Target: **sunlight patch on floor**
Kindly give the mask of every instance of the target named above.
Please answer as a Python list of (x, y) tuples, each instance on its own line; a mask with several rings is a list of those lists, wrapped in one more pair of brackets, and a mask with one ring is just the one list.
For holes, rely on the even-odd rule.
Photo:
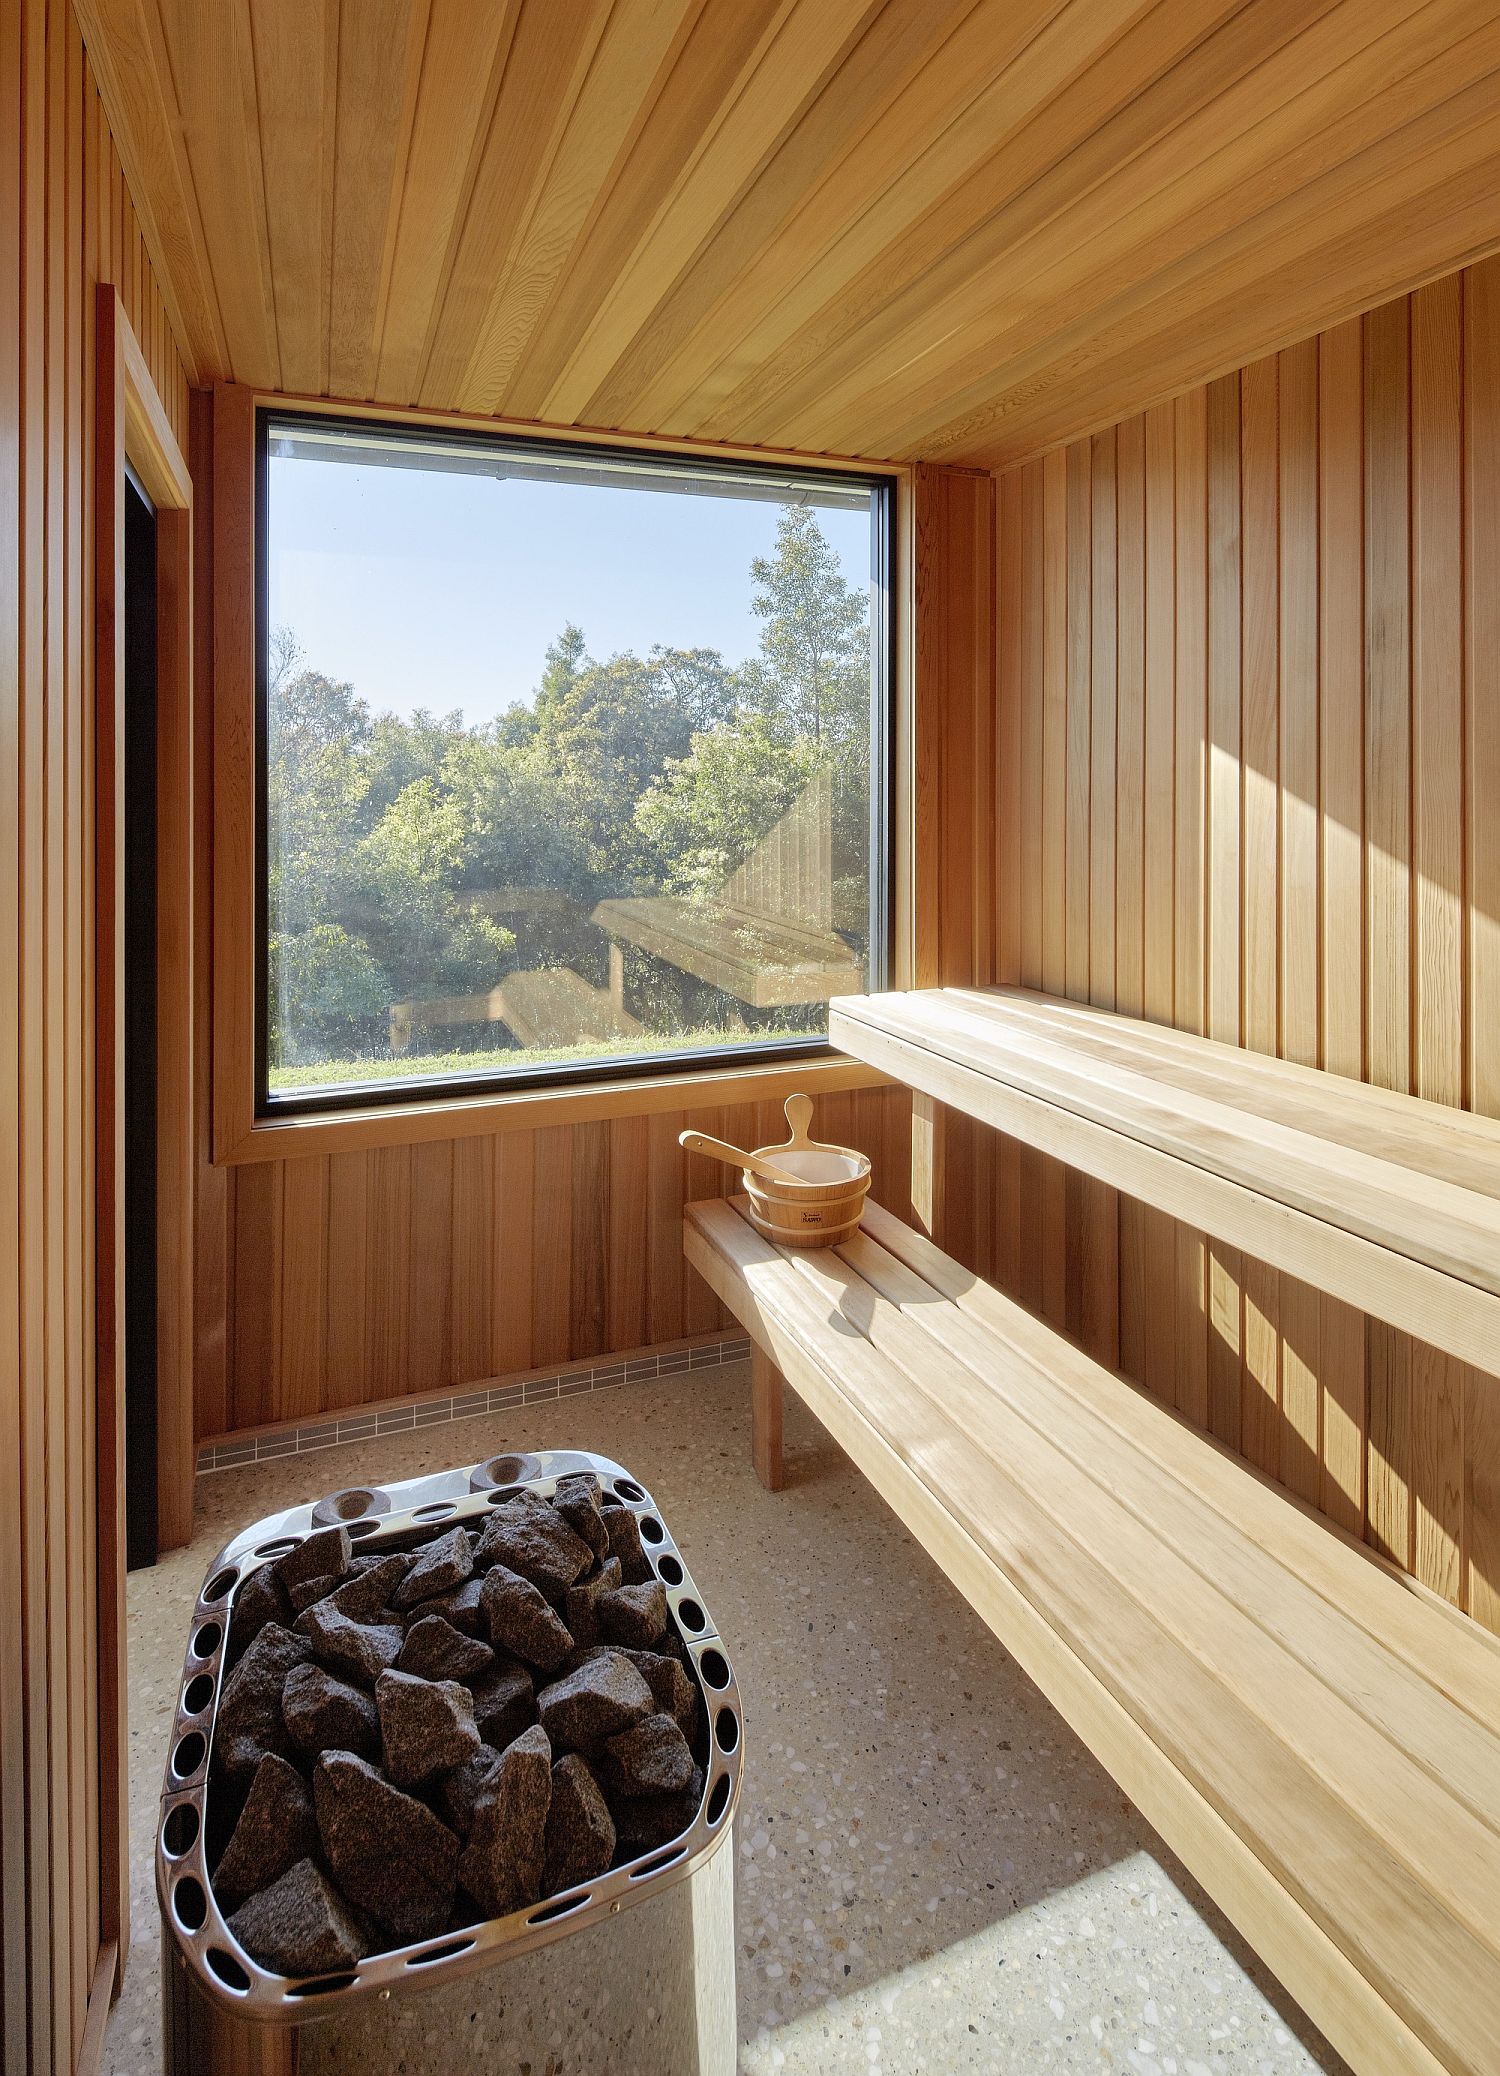
[(770, 2013), (740, 2048), (744, 2076), (843, 2076), (843, 2072), (885, 2071), (887, 2076), (944, 2076), (951, 2070), (986, 2076), (1023, 2076), (1034, 2070), (1120, 2070), (1135, 2076), (1222, 2076), (1307, 2069), (1306, 2051), (1152, 1857), (1144, 1851), (1000, 1918), (996, 1923), (787, 2021)]

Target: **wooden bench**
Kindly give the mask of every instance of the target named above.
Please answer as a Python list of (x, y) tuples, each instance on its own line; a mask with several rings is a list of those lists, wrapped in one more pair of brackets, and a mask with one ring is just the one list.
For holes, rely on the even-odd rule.
[(856, 1240), (833, 1253), (778, 1249), (757, 1235), (737, 1202), (687, 1206), (685, 1254), (756, 1341), (757, 1467), (779, 1482), (779, 1387), (787, 1380), (1353, 2066), (1371, 2072), (1500, 2071), (1500, 1644), (955, 1263), (927, 1240), (872, 1204)]
[(925, 1094), (981, 1120), (1482, 1370), (1500, 1372), (1500, 1122), (1025, 989), (945, 989), (842, 998), (831, 1006), (831, 1042)]

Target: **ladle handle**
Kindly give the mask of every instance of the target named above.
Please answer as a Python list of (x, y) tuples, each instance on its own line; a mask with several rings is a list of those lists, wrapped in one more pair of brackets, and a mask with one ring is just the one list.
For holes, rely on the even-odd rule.
[(729, 1143), (690, 1128), (679, 1133), (679, 1144), (686, 1150), (703, 1154), (778, 1182), (801, 1184), (805, 1179), (764, 1156), (738, 1148)]
[(798, 1093), (787, 1097), (784, 1106), (784, 1113), (791, 1132), (791, 1145), (801, 1148), (809, 1144), (809, 1126), (812, 1118), (813, 1104), (811, 1097), (804, 1093)]

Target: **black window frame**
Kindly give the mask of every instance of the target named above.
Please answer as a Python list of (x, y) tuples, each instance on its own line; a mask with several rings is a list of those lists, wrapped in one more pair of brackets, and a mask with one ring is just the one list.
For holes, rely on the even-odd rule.
[(652, 470), (698, 476), (719, 466), (727, 476), (760, 476), (784, 482), (857, 484), (871, 493), (871, 927), (865, 986), (872, 992), (889, 985), (893, 953), (893, 849), (895, 794), (895, 709), (897, 618), (894, 590), (897, 477), (829, 466), (673, 452), (613, 443), (573, 441), (442, 425), (418, 426), (377, 418), (258, 406), (255, 430), (255, 1119), (260, 1123), (372, 1108), (417, 1107), (477, 1098), (607, 1086), (695, 1072), (707, 1073), (831, 1058), (835, 1050), (823, 1036), (712, 1049), (682, 1049), (515, 1069), (367, 1082), (274, 1095), (269, 1086), (269, 844), (268, 840), (269, 446), (272, 429), (373, 434), (396, 443), (458, 445), (531, 459), (649, 464)]

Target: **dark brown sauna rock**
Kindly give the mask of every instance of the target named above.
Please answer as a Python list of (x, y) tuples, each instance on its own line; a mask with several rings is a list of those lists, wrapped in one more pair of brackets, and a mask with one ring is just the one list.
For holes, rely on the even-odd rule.
[(351, 1618), (336, 1607), (334, 1595), (310, 1608), (298, 1621), (319, 1660), (330, 1670), (364, 1687), (372, 1687), (379, 1674), (395, 1664), (405, 1638), (399, 1624), (376, 1624)]
[(609, 1555), (609, 1534), (600, 1510), (601, 1487), (598, 1478), (591, 1472), (569, 1474), (558, 1480), (552, 1501), (555, 1510), (581, 1540), (587, 1543), (597, 1561)]
[(256, 1892), (268, 1887), (294, 1865), (318, 1851), (318, 1834), (310, 1789), (294, 1765), (273, 1751), (262, 1758), (256, 1770), (246, 1802), (213, 1876), (213, 1887), (222, 1908), (231, 1909)]
[(616, 1864), (663, 1846), (687, 1829), (696, 1816), (702, 1797), (704, 1778), (702, 1769), (695, 1766), (689, 1787), (677, 1793), (634, 1797), (616, 1796), (611, 1807), (617, 1830)]
[(449, 1923), (456, 1886), (459, 1839), (421, 1802), (394, 1786), (372, 1765), (352, 1754), (332, 1751), (319, 1758), (314, 1774), (314, 1800), (324, 1855), (346, 1900), (404, 1943), (433, 1936)]
[(600, 1597), (596, 1608), (603, 1637), (609, 1642), (636, 1649), (651, 1649), (668, 1627), (669, 1613), (665, 1589), (658, 1579), (648, 1583), (628, 1584)]
[(616, 1847), (616, 1828), (600, 1786), (584, 1757), (568, 1752), (553, 1765), (551, 1796), (545, 1831), (545, 1850), (541, 1892), (547, 1896), (597, 1877), (608, 1869)]
[(635, 1796), (680, 1793), (691, 1785), (695, 1767), (691, 1751), (677, 1723), (665, 1713), (654, 1713), (605, 1742), (603, 1757), (605, 1777), (615, 1796)]
[(288, 1598), (293, 1609), (300, 1613), (315, 1602), (323, 1598), (336, 1589), (340, 1581), (335, 1575), (329, 1574), (319, 1577), (299, 1582), (288, 1588)]
[(261, 1629), (225, 1681), (215, 1726), (214, 1747), (217, 1761), (231, 1776), (252, 1773), (268, 1751), (286, 1755), (290, 1746), (280, 1703), (287, 1672), (310, 1656), (309, 1642), (273, 1622)]
[(289, 1977), (316, 1976), (346, 1969), (358, 1961), (366, 1945), (361, 1929), (344, 1902), (310, 1858), (302, 1858), (271, 1886), (250, 1897), (227, 1921), (231, 1933), (252, 1957), (267, 1969)]
[(381, 1673), (374, 1688), (379, 1713), (385, 1773), (397, 1787), (413, 1788), (465, 1762), (479, 1750), (481, 1743), (468, 1690), (456, 1681), (424, 1679), (392, 1669)]
[(645, 1584), (654, 1578), (654, 1570), (641, 1541), (638, 1515), (630, 1508), (605, 1504), (601, 1510), (609, 1540), (610, 1553), (621, 1561), (625, 1584)]
[(359, 1579), (385, 1560), (372, 1555), (352, 1558), (348, 1572), (342, 1576), (331, 1574), (303, 1581), (291, 1587), (288, 1597), (294, 1611), (300, 1615), (316, 1602), (349, 1588), (349, 1597), (355, 1609), (359, 1608), (365, 1595), (356, 1590)]
[(346, 1575), (351, 1562), (352, 1548), (347, 1530), (342, 1527), (333, 1527), (312, 1533), (274, 1561), (274, 1569), (279, 1580), (290, 1594), (293, 1588), (313, 1579), (331, 1577), (336, 1580)]
[(592, 1757), (601, 1752), (607, 1740), (649, 1715), (654, 1707), (651, 1689), (640, 1672), (618, 1651), (600, 1650), (540, 1692), (537, 1705), (541, 1723), (556, 1746)]
[[(390, 1613), (390, 1599), (413, 1561), (408, 1553), (393, 1553), (355, 1572), (318, 1606), (324, 1606), (348, 1620), (372, 1624), (386, 1624), (399, 1618)], [(306, 1634), (315, 1611), (309, 1608), (294, 1625)]]
[(236, 1656), (241, 1655), (258, 1634), (271, 1622), (290, 1629), (295, 1612), (272, 1564), (268, 1562), (249, 1575), (240, 1587), (235, 1600), (231, 1626), (231, 1647)]
[(466, 1890), (490, 1916), (501, 1916), (540, 1898), (547, 1818), (551, 1795), (551, 1745), (539, 1724), (526, 1731), (501, 1754), (496, 1769), (475, 1803), (469, 1839), (459, 1862), (459, 1876)]
[(472, 1685), (472, 1695), (476, 1724), (485, 1743), (501, 1751), (535, 1721), (537, 1716), (535, 1686), (531, 1671), (513, 1659), (506, 1659)]
[(685, 1738), (691, 1741), (698, 1727), (698, 1690), (692, 1677), (677, 1658), (655, 1650), (627, 1650), (622, 1653), (635, 1665), (649, 1685), (657, 1708), (674, 1719)]
[(558, 1601), (593, 1561), (590, 1548), (544, 1498), (526, 1489), (497, 1509), (487, 1525), (475, 1555), (476, 1567), (499, 1564), (533, 1584), (548, 1600)]
[(573, 1650), (573, 1638), (563, 1622), (534, 1584), (498, 1562), (487, 1574), (483, 1591), (482, 1607), (492, 1641), (543, 1672), (554, 1672)]
[(327, 1749), (347, 1750), (371, 1759), (379, 1757), (380, 1733), (378, 1710), (369, 1693), (336, 1678), (318, 1663), (307, 1662), (294, 1666), (285, 1679), (281, 1702), (283, 1717), (293, 1746), (304, 1755), (315, 1755)]
[(484, 1637), (486, 1630), (481, 1605), (484, 1581), (482, 1576), (474, 1575), (452, 1592), (435, 1596), (410, 1612), (407, 1619), (411, 1622), (433, 1615), (439, 1615), (462, 1633), (471, 1637)]
[(610, 1557), (582, 1580), (567, 1590), (563, 1605), (564, 1618), (577, 1646), (585, 1647), (598, 1643), (600, 1638), (597, 1604), (603, 1594), (616, 1590), (624, 1582), (619, 1560)]
[(464, 1635), (440, 1615), (424, 1615), (408, 1629), (396, 1666), (398, 1670), (428, 1679), (472, 1681), (495, 1664), (494, 1653), (490, 1646), (475, 1637)]
[(436, 1595), (453, 1591), (469, 1578), (473, 1569), (473, 1546), (460, 1526), (418, 1551), (410, 1567), (391, 1593), (390, 1604), (395, 1609), (405, 1609)]
[(462, 1838), (467, 1838), (471, 1830), (475, 1805), (492, 1779), (501, 1759), (501, 1752), (487, 1745), (470, 1759), (446, 1775), (440, 1786), (439, 1798), (450, 1826)]

